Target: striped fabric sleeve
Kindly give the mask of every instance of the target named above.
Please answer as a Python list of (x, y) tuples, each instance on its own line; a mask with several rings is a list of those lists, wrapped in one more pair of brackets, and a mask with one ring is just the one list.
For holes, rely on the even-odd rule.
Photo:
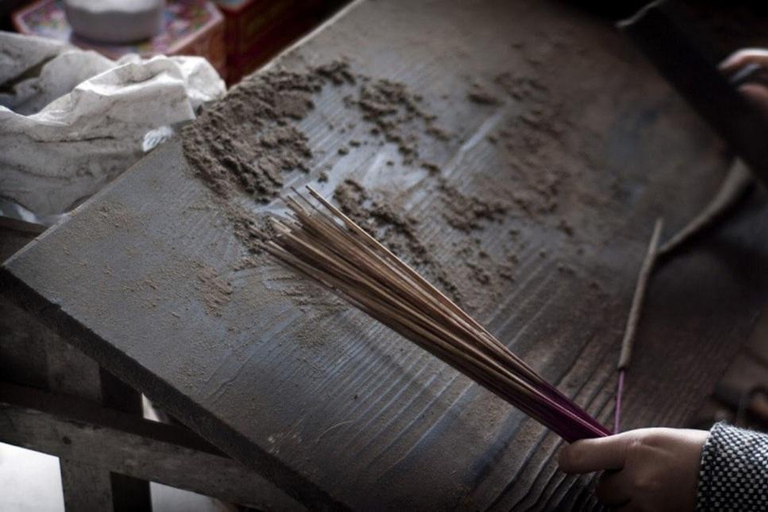
[(708, 438), (702, 450), (697, 496), (696, 512), (744, 512), (768, 510), (768, 435), (738, 428), (719, 422), (711, 430)]

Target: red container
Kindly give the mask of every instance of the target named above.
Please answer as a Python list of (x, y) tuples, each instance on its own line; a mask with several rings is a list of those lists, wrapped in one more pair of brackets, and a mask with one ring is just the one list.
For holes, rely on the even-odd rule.
[(228, 79), (229, 84), (235, 83), (268, 61), (274, 56), (320, 24), (341, 6), (345, 4), (347, 0), (216, 0), (216, 4), (224, 15), (226, 22), (226, 31), (225, 42), (227, 55)]

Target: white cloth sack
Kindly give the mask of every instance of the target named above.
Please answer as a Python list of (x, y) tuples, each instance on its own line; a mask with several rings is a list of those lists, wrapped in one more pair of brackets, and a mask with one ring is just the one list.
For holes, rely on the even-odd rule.
[(47, 40), (0, 32), (0, 129), (0, 198), (15, 202), (41, 217), (56, 215), (72, 209), (138, 160), (143, 155), (142, 144), (147, 134), (170, 133), (169, 125), (194, 119), (196, 110), (201, 104), (222, 97), (226, 87), (213, 67), (204, 58), (159, 56), (145, 61), (134, 55), (114, 62), (93, 52), (79, 50)]

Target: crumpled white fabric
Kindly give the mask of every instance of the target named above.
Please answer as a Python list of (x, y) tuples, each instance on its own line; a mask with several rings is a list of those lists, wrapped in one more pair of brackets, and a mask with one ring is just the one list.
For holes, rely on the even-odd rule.
[(225, 85), (213, 67), (202, 57), (157, 57), (147, 60), (130, 55), (114, 62), (92, 52), (54, 44), (50, 41), (0, 32), (0, 105), (0, 130), (0, 197), (17, 203), (39, 216), (56, 215), (72, 209), (141, 158), (144, 138), (147, 133), (159, 128), (194, 119), (196, 110), (201, 104), (224, 96)]

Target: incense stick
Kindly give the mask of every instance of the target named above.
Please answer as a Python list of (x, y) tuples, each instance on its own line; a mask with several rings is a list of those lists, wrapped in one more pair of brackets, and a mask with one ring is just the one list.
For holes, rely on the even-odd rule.
[(291, 213), (290, 219), (275, 221), (277, 235), (265, 245), (268, 251), (290, 267), (319, 282), (354, 306), (444, 361), (555, 432), (569, 442), (580, 439), (607, 436), (610, 432), (542, 377), (444, 294), (314, 190), (307, 186), (314, 203), (297, 193), (299, 199), (285, 198)]
[(620, 429), (621, 413), (621, 405), (624, 387), (625, 375), (631, 360), (637, 329), (649, 279), (652, 274), (658, 254), (658, 247), (664, 224), (663, 219), (659, 218), (656, 221), (646, 254), (640, 269), (634, 294), (624, 333), (619, 360), (617, 365), (618, 377), (614, 413), (614, 433), (618, 433)]
[(659, 256), (668, 256), (704, 230), (711, 226), (740, 201), (755, 183), (751, 172), (741, 160), (736, 160), (715, 196), (699, 214), (694, 218), (682, 229), (659, 248)]
[(742, 161), (736, 159), (717, 193), (704, 209), (682, 229), (657, 249), (663, 223), (661, 219), (657, 220), (645, 259), (642, 265), (625, 330), (620, 357), (617, 366), (618, 374), (614, 413), (614, 433), (620, 433), (622, 402), (625, 380), (631, 357), (641, 310), (648, 281), (658, 259), (670, 255), (717, 221), (739, 202), (754, 185), (754, 179), (750, 170)]

